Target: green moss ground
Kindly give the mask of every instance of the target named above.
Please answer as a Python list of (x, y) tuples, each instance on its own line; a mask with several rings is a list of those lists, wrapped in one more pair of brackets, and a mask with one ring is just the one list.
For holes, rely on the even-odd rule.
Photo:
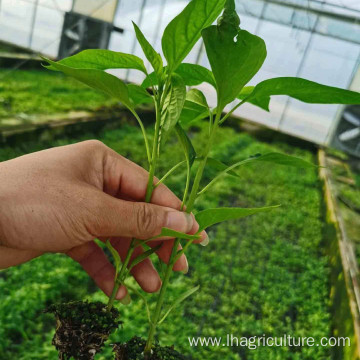
[[(197, 360), (242, 359), (250, 360), (295, 359), (310, 360), (330, 359), (330, 350), (322, 347), (295, 348), (265, 347), (254, 350), (224, 347), (208, 348), (191, 348), (188, 343), (188, 336), (225, 336), (230, 333), (236, 336), (280, 336), (284, 335), (322, 337), (331, 335), (331, 323), (329, 305), (329, 262), (324, 250), (322, 202), (321, 189), (316, 170), (305, 170), (268, 165), (264, 166), (252, 165), (240, 170), (241, 178), (227, 177), (220, 181), (199, 202), (197, 208), (235, 205), (249, 207), (282, 204), (277, 210), (215, 227), (210, 232), (211, 242), (207, 248), (193, 246), (188, 255), (191, 271), (185, 276), (181, 274), (174, 277), (167, 301), (198, 283), (202, 289), (170, 315), (158, 333), (164, 345), (176, 344), (177, 349)], [(45, 314), (41, 311), (53, 302), (83, 299), (106, 301), (105, 296), (99, 292), (78, 265), (62, 255), (47, 255), (21, 266), (0, 272), (0, 359), (56, 359), (56, 353), (51, 344), (53, 320), (49, 314)], [(56, 146), (96, 137), (123, 155), (144, 166), (144, 149), (138, 128), (126, 125), (117, 130), (105, 130), (98, 134), (91, 134), (49, 142), (23, 143), (16, 147), (0, 149), (0, 161), (51, 146)], [(316, 160), (310, 151), (280, 143), (263, 143), (248, 135), (226, 127), (220, 132), (213, 156), (230, 164), (253, 154), (280, 151), (299, 156), (310, 161)], [(145, 336), (147, 329), (145, 309), (141, 300), (134, 296), (132, 304), (127, 307), (119, 306), (125, 326), (112, 337), (112, 341), (126, 340), (135, 335)], [(162, 158), (158, 176), (182, 159), (179, 145), (174, 141)], [(175, 174), (167, 183), (177, 194), (183, 190), (184, 175)], [(195, 128), (193, 141), (197, 149), (202, 149), (207, 140), (206, 132), (200, 137)], [(97, 357), (97, 359), (111, 359), (109, 352)], [(65, 99), (60, 106), (67, 106)]]
[(53, 114), (67, 112), (67, 111), (94, 110), (100, 107), (114, 104), (116, 101), (83, 85), (78, 82), (59, 73), (43, 70), (22, 70), (0, 69), (0, 118), (19, 117), (24, 117), (35, 114)]
[[(349, 161), (345, 158), (343, 162), (333, 161), (335, 160), (329, 161), (329, 168), (334, 186), (336, 190), (337, 198), (337, 205), (345, 225), (346, 233), (347, 237), (354, 245), (355, 254), (360, 266), (360, 213), (359, 215), (360, 208), (360, 194), (359, 169), (355, 169), (355, 159)], [(341, 179), (347, 179), (354, 180), (354, 184), (350, 184), (345, 182)], [(330, 160), (334, 152), (329, 152)]]

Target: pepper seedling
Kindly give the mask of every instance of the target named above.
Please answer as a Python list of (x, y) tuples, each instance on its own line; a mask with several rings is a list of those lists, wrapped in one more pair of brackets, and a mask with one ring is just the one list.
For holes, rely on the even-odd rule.
[[(196, 200), (203, 194), (222, 176), (228, 175), (237, 176), (236, 169), (253, 162), (269, 162), (274, 164), (307, 168), (315, 166), (301, 159), (280, 153), (258, 154), (229, 166), (209, 156), (219, 127), (227, 121), (235, 110), (247, 102), (268, 112), (272, 96), (286, 95), (306, 103), (317, 104), (360, 104), (360, 93), (323, 85), (304, 79), (293, 77), (282, 77), (265, 80), (254, 86), (247, 85), (261, 68), (267, 56), (266, 46), (263, 40), (240, 27), (240, 20), (236, 12), (234, 0), (192, 0), (179, 15), (170, 22), (162, 35), (162, 50), (165, 60), (150, 44), (138, 26), (134, 24), (135, 34), (146, 58), (154, 71), (148, 74), (143, 60), (134, 55), (106, 50), (87, 50), (57, 62), (46, 59), (49, 69), (62, 72), (95, 89), (100, 90), (119, 100), (136, 118), (143, 134), (145, 146), (144, 155), (148, 160), (149, 178), (144, 201), (150, 202), (153, 190), (176, 171), (187, 171), (181, 209), (189, 213), (194, 211)], [(162, 280), (162, 286), (157, 298), (156, 306), (151, 315), (148, 306), (150, 328), (145, 350), (146, 357), (151, 359), (151, 351), (157, 326), (163, 322), (172, 309), (199, 288), (191, 289), (177, 299), (167, 311), (163, 311), (164, 299), (175, 263), (199, 236), (179, 233), (169, 229), (164, 229), (159, 236), (169, 236), (175, 238), (173, 249)], [(116, 269), (115, 286), (107, 308), (112, 308), (119, 286), (124, 284), (131, 268), (153, 254), (158, 248), (151, 248), (131, 261), (134, 249), (150, 243), (153, 239), (143, 240), (133, 239), (126, 256), (122, 263), (109, 241), (107, 244), (115, 259)], [(217, 223), (239, 218), (274, 209), (277, 206), (256, 208), (227, 208), (205, 209), (195, 215), (200, 227), (199, 232)], [(157, 184), (154, 180), (159, 157), (166, 149), (166, 141), (176, 133), (184, 153), (184, 160), (170, 169)], [(209, 139), (201, 154), (197, 154), (185, 129), (191, 124), (204, 120), (208, 121)], [(151, 143), (148, 139), (144, 126), (136, 109), (137, 105), (153, 103), (155, 110), (154, 134)], [(183, 61), (201, 37), (204, 44), (211, 69)], [(141, 85), (128, 84), (105, 71), (109, 69), (132, 69), (142, 72), (145, 78)], [(196, 86), (206, 82), (215, 89), (217, 96), (217, 106), (210, 109), (205, 95)], [(201, 188), (203, 174), (206, 167), (214, 168), (218, 173), (210, 183)], [(224, 115), (224, 108), (234, 101), (238, 102)], [(178, 250), (181, 240), (185, 240), (182, 250)], [(211, 24), (218, 18), (217, 26)], [(195, 167), (195, 177), (190, 176)]]

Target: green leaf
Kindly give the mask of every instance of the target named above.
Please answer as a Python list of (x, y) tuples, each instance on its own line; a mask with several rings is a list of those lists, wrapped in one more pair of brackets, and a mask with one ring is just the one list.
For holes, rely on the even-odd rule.
[(252, 156), (249, 158), (238, 162), (221, 171), (218, 175), (209, 182), (204, 188), (197, 194), (200, 195), (207, 191), (220, 177), (228, 173), (234, 169), (246, 164), (254, 162), (268, 162), (273, 163), (279, 165), (283, 165), (301, 168), (313, 168), (317, 166), (313, 164), (300, 158), (280, 153), (273, 152), (263, 155), (259, 154)]
[[(57, 62), (59, 64), (74, 68), (81, 69), (95, 69), (99, 70), (116, 69), (134, 69), (139, 70), (146, 74), (147, 72), (142, 59), (134, 55), (118, 52), (108, 50), (98, 49), (88, 49), (90, 50), (85, 50), (75, 55), (68, 57)], [(52, 70), (59, 70), (58, 68), (53, 66), (47, 67)]]
[(211, 26), (203, 30), (202, 34), (207, 54), (217, 86), (218, 98), (218, 108), (222, 111), (224, 107), (238, 96), (242, 88), (251, 80), (261, 67), (266, 57), (266, 47), (264, 41), (260, 38), (244, 30), (240, 30), (236, 25), (236, 20), (237, 15), (234, 9), (234, 4), (228, 1), (229, 5), (219, 22), (219, 26)]
[(141, 87), (146, 88), (144, 89), (151, 87), (158, 85), (159, 85), (159, 81), (158, 77), (155, 73), (154, 70), (152, 73), (147, 76), (146, 77), (143, 82), (142, 81)]
[(188, 240), (197, 240), (201, 237), (198, 235), (191, 235), (180, 232), (167, 228), (162, 228), (161, 233), (158, 235), (150, 239), (146, 240), (146, 242), (158, 239), (159, 237), (163, 237), (178, 238)]
[(143, 261), (148, 258), (154, 253), (159, 250), (162, 245), (161, 243), (160, 245), (159, 245), (144, 252), (135, 258), (131, 263), (129, 267), (129, 271), (130, 271), (137, 265)]
[(109, 250), (113, 257), (115, 264), (115, 270), (116, 274), (115, 277), (116, 279), (119, 272), (120, 268), (121, 264), (121, 259), (118, 252), (112, 245), (110, 241), (111, 240), (107, 240), (105, 244), (106, 246)]
[(185, 110), (183, 114), (181, 116), (181, 124), (185, 125), (189, 125), (191, 123), (195, 123), (199, 121), (203, 120), (209, 117), (209, 115), (208, 111), (202, 112), (196, 115), (192, 112), (187, 112), (187, 110)]
[(186, 160), (190, 167), (191, 167), (196, 157), (196, 153), (191, 141), (186, 133), (179, 123), (177, 123), (175, 127), (176, 132), (180, 142), (182, 144), (186, 158)]
[[(211, 85), (216, 88), (215, 78), (210, 70), (200, 65), (187, 63), (184, 63), (179, 65), (175, 72), (177, 75), (181, 76), (186, 86), (194, 86), (199, 85), (205, 82)], [(159, 85), (158, 77), (156, 73), (152, 72), (145, 78), (141, 86), (146, 88), (155, 85)], [(164, 67), (164, 71), (168, 68)]]
[(286, 95), (306, 103), (319, 104), (360, 104), (360, 93), (320, 84), (305, 79), (292, 77), (281, 77), (266, 80), (256, 85), (248, 100), (249, 101), (256, 101), (261, 104), (265, 104), (268, 98), (273, 95)]
[(183, 125), (187, 125), (191, 123), (199, 121), (209, 117), (209, 109), (204, 109), (204, 107), (190, 101), (185, 101), (185, 103), (179, 119), (179, 122)]
[(146, 57), (152, 66), (157, 76), (157, 77), (161, 79), (163, 71), (163, 62), (161, 57), (159, 53), (157, 53), (150, 43), (147, 40), (137, 25), (133, 22), (133, 24), (138, 42), (139, 42)]
[(231, 170), (228, 170), (229, 166), (218, 160), (213, 158), (208, 157), (207, 160), (206, 166), (211, 168), (217, 171), (224, 172), (228, 173), (228, 174), (236, 177), (240, 177), (237, 173)]
[(42, 58), (46, 61), (53, 67), (62, 72), (95, 89), (100, 90), (113, 97), (118, 99), (126, 106), (130, 109), (133, 109), (133, 106), (129, 98), (128, 89), (125, 83), (116, 77), (105, 72), (101, 70), (95, 69), (79, 69), (64, 65), (59, 62), (55, 62), (50, 60), (46, 58)]
[(199, 39), (201, 35), (201, 30), (213, 23), (220, 13), (224, 6), (225, 0), (192, 0), (179, 15), (174, 18), (165, 29), (162, 39), (162, 47), (164, 55), (168, 63), (169, 71), (170, 74), (177, 68), (191, 50), (195, 44)]
[(300, 158), (285, 154), (273, 152), (272, 153), (268, 153), (263, 155), (254, 156), (254, 157), (247, 160), (250, 160), (264, 162), (270, 162), (278, 165), (282, 165), (301, 168), (313, 168), (318, 166), (314, 164)]
[[(146, 77), (143, 81), (141, 85), (141, 87), (146, 88), (153, 87), (159, 85), (159, 82), (158, 77), (155, 72), (153, 72), (146, 76)], [(166, 68), (167, 67), (163, 68), (166, 69)]]
[(187, 86), (196, 86), (201, 84), (205, 82), (211, 85), (216, 88), (215, 78), (210, 70), (198, 64), (183, 63), (176, 69), (176, 73), (182, 77), (184, 81)]
[(170, 133), (174, 128), (180, 117), (184, 104), (186, 96), (186, 87), (181, 77), (175, 74), (171, 75), (171, 84), (170, 89), (165, 99), (164, 104), (162, 111), (161, 118), (161, 145), (165, 143)]
[(153, 99), (151, 95), (142, 87), (135, 84), (128, 84), (128, 89), (129, 97), (131, 100), (134, 106), (147, 103), (153, 103)]
[(167, 237), (178, 238), (188, 240), (197, 240), (201, 237), (198, 235), (191, 235), (180, 232), (170, 229), (166, 228), (162, 228), (161, 234), (157, 237), (161, 236), (160, 237), (166, 236)]
[(209, 109), (206, 98), (202, 92), (196, 89), (191, 89), (186, 95), (186, 100), (180, 116), (179, 121), (182, 125), (188, 125), (189, 123), (198, 121), (209, 117)]
[(247, 86), (242, 89), (240, 93), (237, 97), (240, 100), (244, 100), (266, 111), (269, 111), (269, 107), (270, 101), (271, 100), (270, 96), (264, 96), (259, 98), (253, 98), (250, 96), (255, 88), (254, 86)]
[(202, 92), (200, 90), (196, 89), (191, 89), (186, 95), (186, 100), (194, 103), (206, 109), (210, 108), (209, 107), (206, 98)]
[(159, 325), (164, 322), (164, 321), (174, 308), (189, 297), (194, 293), (199, 290), (200, 286), (197, 286), (187, 291), (175, 300), (174, 302), (165, 313), (164, 315), (158, 323), (158, 325)]
[(179, 121), (182, 125), (189, 125), (190, 123), (194, 123), (204, 119), (208, 117), (209, 116), (209, 112), (208, 111), (194, 112), (193, 110), (189, 110), (189, 108), (185, 107), (184, 107), (183, 111), (181, 114)]
[[(207, 118), (209, 115), (209, 109), (205, 107), (206, 98), (204, 97), (202, 101), (202, 105), (199, 105), (199, 103), (191, 101), (191, 100), (195, 100), (192, 97), (193, 93), (191, 89), (186, 95), (186, 99), (179, 118), (179, 122), (180, 122), (184, 125), (200, 120)], [(157, 84), (157, 78), (155, 73), (151, 73), (144, 81), (141, 85), (143, 88), (147, 88)], [(189, 92), (191, 99), (189, 99)]]
[(200, 227), (199, 232), (215, 224), (230, 220), (238, 219), (262, 212), (268, 212), (280, 206), (278, 205), (274, 206), (259, 208), (223, 208), (207, 209), (200, 212), (195, 215), (195, 217)]
[[(193, 122), (207, 118), (209, 115), (209, 110), (206, 98), (205, 97), (202, 92), (196, 89), (191, 89), (186, 95), (186, 100), (183, 107), (179, 120), (183, 125), (187, 125), (191, 122)], [(189, 70), (188, 76), (184, 76), (185, 70), (192, 68), (192, 64), (181, 64), (176, 72), (177, 75), (181, 76), (182, 80), (184, 81), (185, 85), (192, 86), (199, 84), (207, 80), (200, 80), (200, 74), (195, 82), (191, 75)], [(157, 75), (153, 72), (145, 79), (141, 86), (146, 88), (150, 87), (154, 85), (158, 85)], [(194, 69), (202, 69), (197, 72), (197, 74), (204, 73), (208, 80), (214, 82), (211, 72), (207, 69), (203, 67), (198, 65), (194, 65)]]

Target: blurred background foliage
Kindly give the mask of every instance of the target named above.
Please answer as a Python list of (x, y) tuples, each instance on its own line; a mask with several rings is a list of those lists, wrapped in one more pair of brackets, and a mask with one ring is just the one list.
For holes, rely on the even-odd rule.
[(17, 117), (44, 114), (48, 115), (65, 112), (86, 110), (87, 111), (96, 110), (97, 108), (115, 104), (117, 102), (103, 94), (82, 85), (75, 80), (56, 73), (37, 69), (12, 71), (8, 69), (0, 69), (0, 125), (2, 118)]
[[(189, 252), (190, 272), (185, 276), (181, 274), (175, 277), (167, 298), (168, 302), (183, 291), (199, 283), (202, 289), (173, 312), (161, 328), (158, 335), (163, 344), (175, 344), (182, 353), (191, 355), (193, 359), (217, 359), (221, 356), (232, 359), (330, 359), (331, 350), (323, 347), (301, 348), (260, 348), (255, 351), (242, 348), (190, 348), (188, 342), (188, 336), (225, 336), (229, 333), (238, 336), (282, 336), (286, 334), (317, 337), (330, 336), (332, 325), (329, 304), (329, 260), (324, 249), (322, 199), (321, 188), (316, 169), (306, 170), (278, 166), (250, 165), (239, 170), (240, 178), (228, 176), (219, 181), (199, 202), (197, 208), (224, 206), (242, 206), (247, 207), (282, 204), (281, 208), (243, 220), (214, 227), (210, 232), (211, 243), (206, 249), (193, 245)], [(49, 315), (42, 312), (50, 303), (80, 299), (107, 301), (79, 266), (65, 256), (48, 254), (29, 263), (0, 272), (0, 359), (56, 359), (57, 355), (51, 344), (55, 321)], [(98, 133), (90, 133), (44, 141), (28, 141), (0, 148), (0, 161), (49, 147), (63, 145), (96, 137), (121, 154), (144, 166), (144, 151), (140, 131), (129, 123), (117, 129), (105, 129)], [(219, 135), (212, 156), (227, 163), (233, 163), (254, 154), (281, 151), (315, 162), (312, 150), (274, 140), (263, 142), (248, 134), (239, 132), (232, 128), (224, 127)], [(133, 294), (133, 302), (129, 307), (119, 306), (124, 324), (109, 341), (127, 340), (134, 335), (146, 336), (146, 313), (142, 301)], [(174, 164), (183, 158), (175, 139), (169, 145), (161, 160), (157, 174), (162, 175)], [(191, 128), (192, 141), (197, 149), (201, 149), (207, 141), (207, 123)], [(179, 195), (183, 191), (184, 175), (177, 172), (166, 184)], [(110, 352), (102, 354), (96, 359), (109, 359)], [(210, 179), (210, 171), (205, 178)]]

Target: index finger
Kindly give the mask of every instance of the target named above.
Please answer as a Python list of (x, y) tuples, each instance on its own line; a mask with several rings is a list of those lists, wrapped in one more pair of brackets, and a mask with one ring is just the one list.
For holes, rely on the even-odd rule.
[[(104, 176), (103, 181), (104, 191), (110, 195), (123, 198), (130, 198), (136, 201), (144, 201), (145, 199), (147, 186), (149, 178), (149, 172), (138, 165), (109, 149), (107, 156), (104, 162)], [(177, 209), (181, 209), (181, 200), (167, 187), (163, 184), (161, 184), (154, 189), (151, 200), (151, 203), (158, 205)], [(158, 182), (158, 178), (154, 177), (154, 183)]]

